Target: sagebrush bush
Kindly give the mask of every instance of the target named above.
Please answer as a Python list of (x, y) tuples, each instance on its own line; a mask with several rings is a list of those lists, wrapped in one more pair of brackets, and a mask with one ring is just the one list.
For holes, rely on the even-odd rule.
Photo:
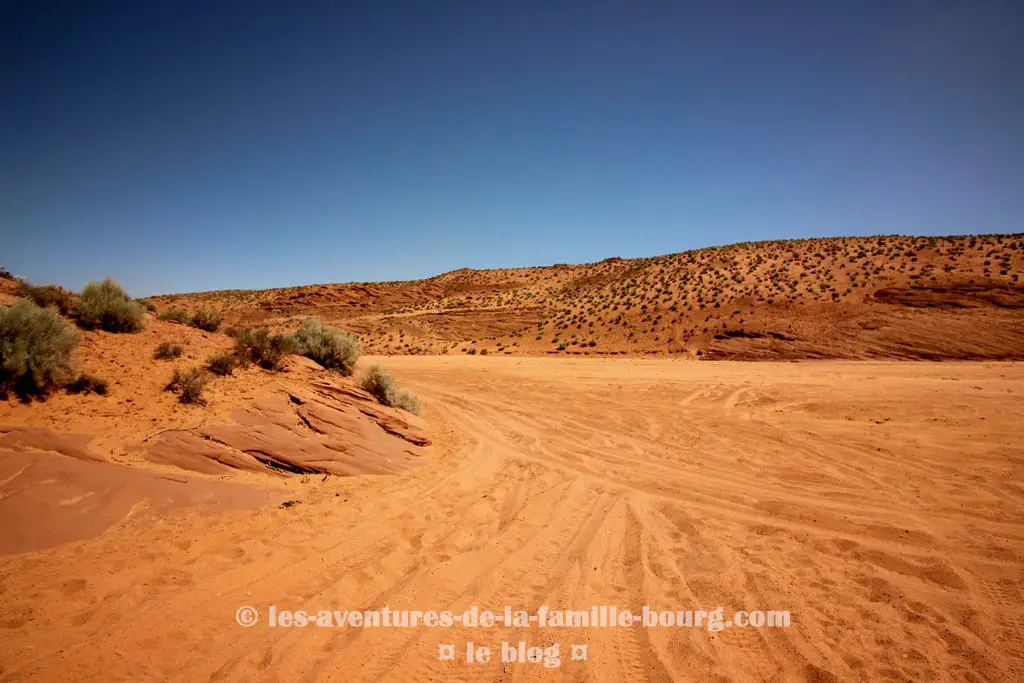
[(210, 332), (215, 332), (220, 326), (222, 319), (222, 315), (218, 310), (208, 307), (200, 308), (193, 312), (189, 324), (192, 326)]
[(346, 376), (351, 375), (360, 354), (359, 344), (355, 335), (327, 325), (312, 317), (306, 317), (293, 335), (298, 353), (314, 360), (325, 368), (337, 371)]
[(109, 389), (106, 381), (91, 375), (83, 373), (77, 378), (71, 382), (66, 387), (67, 391), (72, 394), (89, 393), (95, 393), (99, 395), (105, 395)]
[(161, 342), (156, 348), (153, 355), (154, 359), (174, 359), (180, 357), (183, 352), (183, 346), (169, 342)]
[(378, 364), (374, 364), (361, 379), (361, 386), (378, 400), (381, 404), (387, 404), (388, 394), (392, 391), (394, 384), (394, 376), (382, 370)]
[(79, 323), (88, 328), (99, 328), (112, 332), (133, 332), (141, 330), (145, 324), (145, 307), (130, 299), (122, 287), (109, 277), (101, 282), (91, 282), (86, 285), (79, 298)]
[(74, 295), (62, 287), (55, 285), (41, 285), (37, 286), (26, 283), (22, 283), (20, 288), (22, 296), (32, 301), (40, 307), (55, 307), (61, 315), (70, 316), (76, 309)]
[(9, 307), (0, 308), (0, 396), (6, 397), (10, 391), (23, 395), (43, 395), (70, 376), (72, 369), (72, 353), (80, 338), (79, 333), (52, 309), (40, 307), (28, 299), (21, 299)]
[(163, 321), (175, 322), (182, 324), (187, 324), (191, 321), (189, 315), (185, 310), (176, 308), (170, 308), (159, 314), (158, 318)]
[(362, 387), (381, 403), (388, 406), (402, 409), (414, 414), (420, 414), (420, 404), (418, 399), (407, 391), (398, 389), (393, 375), (381, 369), (378, 364), (374, 364), (362, 378), (361, 383)]
[(169, 381), (164, 387), (165, 391), (175, 391), (179, 389), (183, 374), (182, 370), (179, 368), (175, 368), (172, 373), (171, 379)]
[(406, 390), (399, 390), (392, 395), (390, 406), (398, 408), (417, 415), (420, 413), (420, 402), (415, 396)]
[(296, 343), (292, 336), (281, 334), (271, 335), (267, 327), (240, 331), (235, 338), (235, 355), (242, 362), (254, 362), (266, 369), (273, 370), (278, 369), (285, 356), (296, 352)]
[(179, 402), (190, 404), (205, 405), (206, 402), (202, 395), (203, 390), (208, 382), (208, 378), (200, 368), (192, 368), (186, 371), (176, 368), (165, 390), (179, 392)]
[(236, 353), (226, 352), (209, 357), (207, 361), (207, 369), (214, 374), (224, 376), (231, 375), (240, 362)]

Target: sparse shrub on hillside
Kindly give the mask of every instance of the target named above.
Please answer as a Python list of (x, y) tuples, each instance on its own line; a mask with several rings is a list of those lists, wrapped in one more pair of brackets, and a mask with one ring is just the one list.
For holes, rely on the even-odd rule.
[(13, 278), (12, 274), (5, 268), (1, 267), (0, 268), (0, 278), (11, 279)]
[(194, 311), (189, 322), (191, 326), (210, 332), (215, 332), (219, 327), (222, 319), (222, 315), (218, 310), (208, 307), (204, 307)]
[(296, 346), (296, 352), (310, 358), (326, 368), (335, 370), (346, 376), (351, 375), (360, 354), (359, 344), (355, 335), (327, 325), (312, 317), (306, 317), (293, 336)]
[(180, 387), (183, 376), (183, 371), (179, 368), (174, 368), (171, 378), (164, 388), (165, 391), (177, 391)]
[(22, 296), (32, 301), (40, 307), (54, 307), (61, 315), (68, 316), (74, 312), (75, 308), (74, 295), (62, 287), (55, 285), (41, 285), (37, 286), (26, 283), (22, 283), (20, 288)]
[(209, 357), (207, 361), (207, 369), (216, 375), (225, 376), (231, 375), (239, 363), (239, 357), (234, 353), (230, 352), (226, 352)]
[(146, 309), (151, 313), (157, 314), (157, 308), (155, 304), (148, 300), (142, 302)]
[(179, 401), (183, 403), (192, 404), (205, 405), (206, 402), (202, 395), (203, 390), (207, 383), (207, 377), (200, 370), (193, 368), (182, 376), (180, 385), (181, 389), (179, 396)]
[(144, 326), (145, 307), (129, 298), (123, 288), (109, 277), (101, 282), (91, 282), (84, 288), (79, 301), (79, 324), (88, 328), (99, 328), (112, 332), (135, 332), (141, 330)]
[(268, 370), (275, 370), (279, 367), (285, 356), (296, 352), (297, 345), (292, 336), (280, 334), (272, 335), (266, 327), (240, 331), (235, 338), (236, 344), (235, 355), (242, 363), (253, 362)]
[(72, 371), (71, 355), (80, 338), (79, 333), (52, 309), (42, 308), (31, 301), (23, 299), (8, 307), (0, 308), (0, 396), (6, 397), (10, 391), (23, 395), (43, 395), (66, 379)]
[(174, 322), (182, 324), (188, 324), (190, 320), (188, 313), (182, 309), (174, 308), (170, 308), (159, 314), (158, 318), (163, 321)]
[(396, 387), (393, 375), (380, 369), (379, 365), (374, 364), (361, 380), (362, 387), (381, 403), (388, 406), (398, 408), (414, 414), (420, 414), (420, 404), (417, 398), (405, 390), (400, 390)]
[(158, 360), (165, 359), (174, 359), (180, 357), (183, 352), (183, 346), (169, 342), (163, 342), (155, 348), (153, 357)]
[(179, 392), (179, 402), (190, 404), (205, 405), (206, 402), (202, 395), (203, 390), (208, 382), (208, 378), (200, 368), (193, 368), (183, 372), (176, 368), (169, 383), (165, 388), (168, 391)]
[(106, 395), (108, 390), (108, 386), (106, 381), (91, 375), (83, 373), (77, 378), (68, 384), (66, 388), (68, 392), (73, 394), (88, 393), (94, 393), (100, 395)]
[(393, 375), (382, 370), (378, 364), (374, 364), (366, 374), (361, 378), (361, 386), (382, 404), (387, 404), (388, 396), (389, 392), (393, 390), (394, 380)]

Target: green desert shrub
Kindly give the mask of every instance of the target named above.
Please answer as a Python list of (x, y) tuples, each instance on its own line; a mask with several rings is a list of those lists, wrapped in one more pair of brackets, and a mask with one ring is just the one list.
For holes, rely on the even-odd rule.
[(88, 328), (98, 328), (113, 332), (135, 332), (141, 330), (145, 323), (145, 307), (130, 299), (122, 287), (109, 277), (101, 282), (90, 282), (83, 290), (79, 298), (79, 323)]
[(361, 386), (382, 404), (393, 407), (402, 409), (414, 414), (420, 414), (420, 404), (418, 399), (407, 391), (398, 389), (393, 375), (381, 369), (378, 364), (374, 364), (366, 374), (362, 377)]
[(181, 368), (175, 368), (172, 373), (171, 379), (169, 381), (165, 386), (165, 391), (177, 391), (180, 387), (183, 375)]
[(105, 395), (109, 389), (106, 381), (91, 375), (83, 373), (77, 378), (71, 382), (66, 387), (67, 391), (72, 394), (89, 393), (94, 393), (100, 395)]
[(53, 309), (40, 307), (31, 301), (22, 298), (9, 307), (0, 308), (0, 396), (6, 397), (11, 391), (23, 395), (43, 395), (70, 376), (72, 369), (72, 353), (79, 340), (80, 334)]
[(390, 406), (398, 408), (417, 415), (420, 413), (420, 402), (416, 397), (406, 390), (398, 390), (392, 396)]
[(189, 324), (190, 320), (190, 316), (185, 310), (177, 308), (169, 308), (158, 315), (158, 318), (163, 321), (175, 322), (182, 324)]
[(54, 307), (61, 315), (70, 316), (75, 310), (74, 295), (62, 287), (55, 285), (32, 285), (28, 283), (21, 283), (21, 295), (43, 308)]
[(253, 362), (266, 369), (273, 370), (278, 369), (286, 356), (296, 352), (296, 344), (291, 335), (278, 334), (271, 335), (268, 328), (262, 327), (253, 329), (240, 331), (235, 338), (235, 354), (241, 363)]
[(221, 313), (216, 309), (209, 307), (200, 308), (193, 312), (189, 322), (191, 326), (210, 332), (215, 332), (220, 326), (222, 319)]
[(156, 348), (153, 355), (154, 359), (160, 360), (165, 359), (174, 359), (180, 357), (183, 352), (183, 346), (169, 342), (161, 342)]
[(231, 375), (239, 363), (239, 357), (234, 353), (230, 352), (226, 352), (209, 357), (207, 361), (207, 369), (211, 372), (217, 375), (224, 376)]
[(346, 376), (351, 375), (360, 354), (359, 344), (355, 335), (327, 325), (312, 317), (306, 317), (293, 335), (296, 345), (296, 352), (313, 360), (328, 369), (335, 370)]
[(165, 388), (169, 391), (178, 392), (180, 402), (189, 404), (206, 405), (202, 393), (208, 381), (206, 374), (199, 368), (192, 368), (186, 371), (176, 368), (169, 383)]

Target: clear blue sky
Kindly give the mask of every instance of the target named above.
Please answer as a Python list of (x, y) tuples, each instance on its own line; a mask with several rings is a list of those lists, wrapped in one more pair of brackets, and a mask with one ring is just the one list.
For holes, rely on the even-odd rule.
[(1020, 231), (1024, 205), (1024, 12), (1019, 1), (883, 0), (767, 2), (440, 0), (333, 2), (133, 2), (12, 2), (0, 9), (0, 262), (14, 273), (75, 288), (111, 273), (136, 294), (347, 281), (414, 279), (461, 267), (479, 268), (591, 261), (611, 256), (646, 256), (745, 240), (886, 233), (935, 234)]

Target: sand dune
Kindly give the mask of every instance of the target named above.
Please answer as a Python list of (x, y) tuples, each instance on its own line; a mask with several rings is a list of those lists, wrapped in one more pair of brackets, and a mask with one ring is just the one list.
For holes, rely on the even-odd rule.
[[(391, 476), (265, 478), (299, 504), (209, 513), (181, 507), (154, 523), (130, 518), (94, 538), (0, 558), (0, 681), (12, 680), (595, 680), (1019, 680), (1024, 669), (1024, 397), (1024, 368), (1010, 364), (841, 363), (747, 364), (611, 359), (468, 358), (464, 357), (387, 358), (387, 364), (424, 400), (432, 465)], [(268, 628), (265, 611), (272, 604), (281, 609), (438, 609), (612, 605), (664, 609), (789, 610), (793, 621), (788, 629), (514, 629), (510, 628), (390, 629)], [(439, 662), (439, 645), (468, 642), (496, 647), (502, 640), (562, 646), (562, 665)], [(244, 629), (234, 619), (242, 604), (260, 609), (263, 622)], [(588, 644), (587, 662), (569, 661), (571, 643)]]

